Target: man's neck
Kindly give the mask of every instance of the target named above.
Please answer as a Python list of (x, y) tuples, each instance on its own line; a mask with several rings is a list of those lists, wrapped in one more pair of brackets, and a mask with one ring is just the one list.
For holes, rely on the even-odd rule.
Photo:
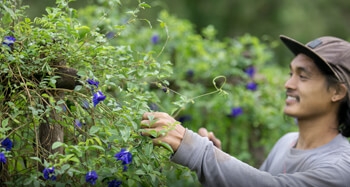
[(315, 121), (305, 120), (306, 121), (300, 120), (299, 123), (299, 136), (298, 141), (295, 147), (297, 149), (305, 150), (309, 149), (313, 149), (319, 147), (328, 143), (336, 137), (339, 133), (339, 132), (337, 128), (337, 122), (333, 120), (327, 120), (324, 119)]

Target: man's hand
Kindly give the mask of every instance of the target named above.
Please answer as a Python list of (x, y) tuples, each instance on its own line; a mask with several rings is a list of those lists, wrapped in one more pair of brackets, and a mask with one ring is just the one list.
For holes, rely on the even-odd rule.
[(147, 112), (143, 114), (143, 115), (141, 123), (142, 133), (143, 136), (148, 136), (152, 138), (153, 138), (153, 143), (156, 145), (162, 145), (162, 143), (166, 143), (169, 144), (173, 151), (175, 152), (178, 148), (184, 136), (186, 130), (185, 129), (181, 124), (172, 117), (166, 113), (160, 112)]
[(208, 137), (209, 140), (213, 142), (213, 143), (217, 148), (221, 149), (221, 141), (215, 137), (214, 133), (212, 132), (208, 132), (206, 128), (201, 128), (198, 130), (198, 134), (204, 137)]

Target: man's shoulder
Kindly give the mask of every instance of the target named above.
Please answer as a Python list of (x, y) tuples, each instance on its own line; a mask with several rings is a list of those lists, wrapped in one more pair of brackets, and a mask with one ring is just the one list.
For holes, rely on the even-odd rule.
[(296, 142), (298, 138), (299, 134), (298, 132), (290, 132), (285, 134), (277, 141), (280, 142), (292, 142), (296, 143)]

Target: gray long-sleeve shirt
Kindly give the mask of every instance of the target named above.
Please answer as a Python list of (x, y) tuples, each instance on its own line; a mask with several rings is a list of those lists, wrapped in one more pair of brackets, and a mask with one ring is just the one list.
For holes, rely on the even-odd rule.
[(208, 138), (202, 137), (192, 131), (187, 129), (184, 137), (178, 149), (172, 158), (173, 162), (189, 167), (191, 170), (196, 171), (198, 177), (203, 186), (216, 186), (245, 187), (336, 187), (350, 187), (350, 145), (348, 140), (340, 134), (329, 143), (318, 148), (310, 150), (298, 150), (293, 148), (298, 137), (298, 133), (289, 133), (282, 137), (275, 145), (265, 161), (259, 170), (248, 165), (216, 148)]

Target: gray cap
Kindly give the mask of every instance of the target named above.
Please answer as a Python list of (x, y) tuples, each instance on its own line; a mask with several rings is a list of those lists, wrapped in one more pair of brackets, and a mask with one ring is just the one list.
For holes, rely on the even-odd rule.
[(330, 36), (326, 36), (318, 38), (306, 44), (305, 45), (293, 39), (286, 36), (281, 35), (280, 38), (287, 47), (296, 55), (300, 53), (304, 54), (308, 56), (313, 59), (317, 66), (326, 73), (334, 75), (338, 80), (345, 83), (349, 89), (350, 73), (350, 43), (342, 39)]

